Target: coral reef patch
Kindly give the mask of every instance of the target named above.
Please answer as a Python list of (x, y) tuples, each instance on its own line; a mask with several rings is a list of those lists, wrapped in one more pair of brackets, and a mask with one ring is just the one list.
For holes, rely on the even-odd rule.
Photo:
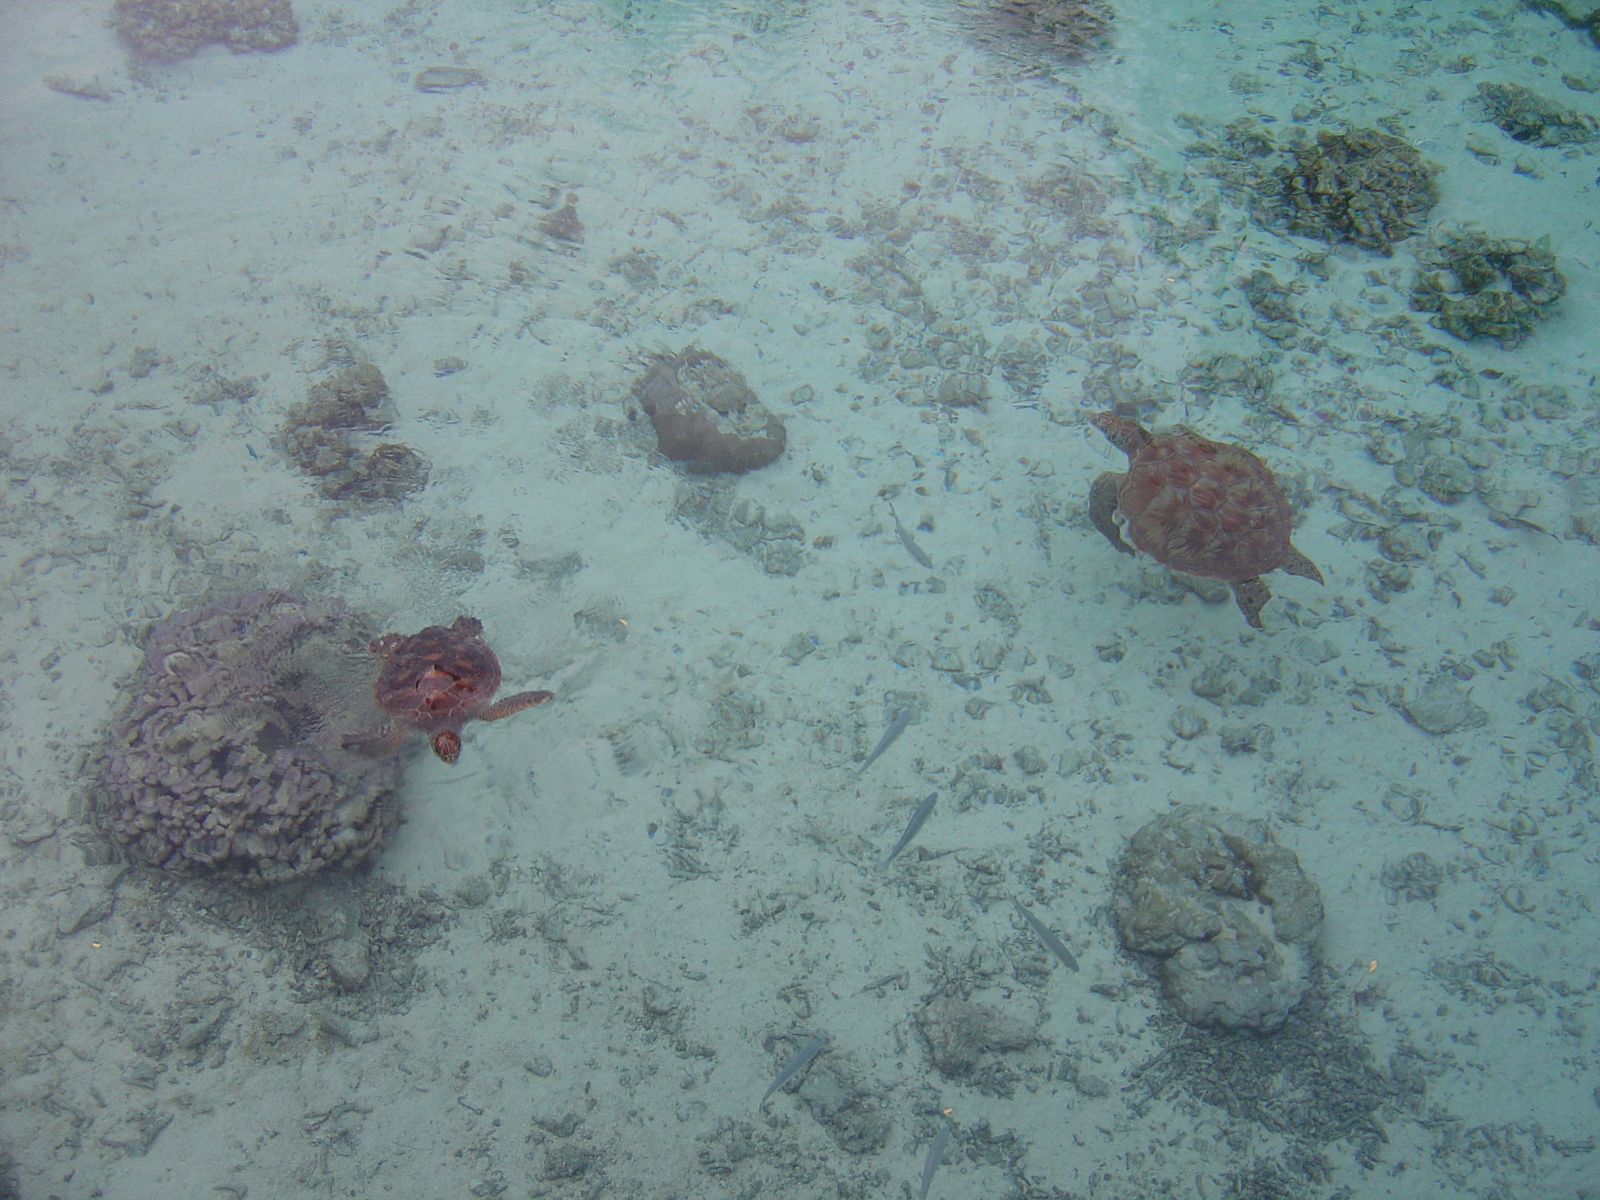
[(963, 7), (969, 15), (978, 40), (994, 49), (1022, 49), (1067, 62), (1077, 61), (1108, 44), (1115, 11), (1103, 0), (964, 0)]
[(152, 62), (173, 62), (189, 57), (210, 45), (222, 45), (236, 53), (283, 50), (297, 42), (299, 28), (289, 0), (116, 0), (112, 25), (137, 59)]
[(1425, 161), (1415, 147), (1399, 137), (1373, 129), (1353, 129), (1342, 134), (1322, 129), (1314, 142), (1293, 147), (1294, 164), (1281, 174), (1281, 201), (1289, 231), (1333, 243), (1348, 242), (1386, 254), (1392, 253), (1393, 244), (1418, 232), (1440, 196), (1433, 178), (1439, 168)]
[(381, 434), (389, 430), (393, 413), (388, 387), (379, 368), (365, 361), (345, 366), (328, 379), (311, 386), (305, 403), (290, 408), (279, 434), (278, 448), (302, 471), (321, 480), (319, 491), (327, 498), (367, 501), (397, 501), (426, 488), (431, 466), (423, 455), (400, 443), (382, 443), (367, 451), (363, 446), (371, 440), (362, 436)]
[(1191, 805), (1156, 817), (1133, 835), (1119, 864), (1112, 911), (1124, 948), (1159, 958), (1170, 1004), (1189, 1024), (1268, 1033), (1280, 1028), (1311, 983), (1311, 947), (1324, 916), (1318, 888), (1305, 876), (1294, 853), (1273, 843), (1265, 823)]
[(1467, 111), (1480, 119), (1492, 122), (1507, 135), (1520, 142), (1549, 147), (1589, 142), (1600, 136), (1595, 118), (1567, 109), (1521, 85), (1486, 82), (1478, 84), (1477, 96), (1467, 102)]
[(1298, 131), (1287, 144), (1278, 143), (1269, 127), (1253, 117), (1242, 117), (1215, 131), (1202, 118), (1187, 113), (1176, 120), (1200, 137), (1185, 153), (1203, 160), (1230, 200), (1247, 208), (1259, 224), (1334, 244), (1350, 243), (1388, 255), (1395, 243), (1420, 232), (1440, 196), (1434, 178), (1442, 168), (1425, 160), (1415, 146), (1397, 135), (1372, 128), (1321, 129), (1314, 139)]
[(693, 346), (676, 355), (659, 359), (634, 387), (633, 397), (653, 421), (660, 453), (696, 474), (743, 473), (765, 466), (781, 454), (786, 445), (786, 431), (783, 420), (764, 406), (739, 372), (718, 356)]
[(149, 633), (143, 679), (104, 759), (104, 792), (95, 809), (104, 831), (134, 859), (171, 871), (204, 871), (252, 885), (276, 884), (339, 865), (357, 864), (376, 850), (397, 818), (394, 795), (401, 776), (398, 758), (368, 759), (340, 749), (341, 732), (370, 709), (365, 649), (371, 634), (339, 600), (305, 602), (284, 591), (268, 590), (237, 595), (177, 616)]
[(1558, 268), (1547, 237), (1534, 241), (1490, 237), (1480, 231), (1467, 229), (1441, 235), (1433, 244), (1418, 254), (1419, 270), (1411, 298), (1412, 309), (1436, 313), (1432, 323), (1463, 340), (1492, 338), (1509, 350), (1525, 340), (1566, 291), (1567, 281)]

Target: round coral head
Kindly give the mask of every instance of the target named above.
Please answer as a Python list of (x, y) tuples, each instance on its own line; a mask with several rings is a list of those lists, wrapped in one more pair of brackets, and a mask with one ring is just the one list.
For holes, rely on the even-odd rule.
[(444, 729), (433, 734), (431, 741), (432, 748), (438, 757), (447, 764), (453, 765), (458, 759), (462, 745), (460, 734), (456, 730)]

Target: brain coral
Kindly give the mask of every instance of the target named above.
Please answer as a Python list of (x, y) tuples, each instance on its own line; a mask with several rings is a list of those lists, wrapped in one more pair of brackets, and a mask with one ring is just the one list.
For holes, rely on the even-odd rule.
[(96, 809), (107, 833), (136, 859), (170, 870), (202, 869), (250, 884), (273, 884), (364, 859), (375, 850), (396, 818), (394, 795), (400, 772), (397, 758), (370, 759), (340, 750), (340, 737), (351, 721), (367, 716), (369, 676), (360, 669), (368, 634), (338, 600), (304, 602), (283, 591), (258, 591), (181, 614), (151, 632), (147, 641), (144, 677), (105, 759), (105, 792)]
[(1120, 864), (1112, 912), (1125, 948), (1159, 957), (1169, 1000), (1183, 1018), (1193, 1024), (1268, 1033), (1278, 1029), (1309, 986), (1310, 951), (1323, 919), (1319, 890), (1302, 872), (1294, 852), (1272, 843), (1264, 822), (1189, 806), (1155, 818), (1134, 834)]

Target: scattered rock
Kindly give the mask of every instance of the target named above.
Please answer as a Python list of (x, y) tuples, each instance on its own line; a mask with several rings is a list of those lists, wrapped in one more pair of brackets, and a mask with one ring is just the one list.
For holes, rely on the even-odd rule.
[(365, 985), (371, 973), (370, 950), (366, 936), (358, 931), (352, 935), (334, 940), (327, 945), (325, 959), (331, 979), (344, 991), (357, 991)]
[(985, 1053), (1024, 1049), (1038, 1039), (1033, 1026), (1004, 1014), (989, 1006), (948, 996), (940, 996), (929, 1002), (917, 1016), (918, 1025), (928, 1043), (935, 1067), (947, 1078), (957, 1078), (970, 1073)]
[(582, 1175), (593, 1163), (597, 1156), (593, 1151), (584, 1146), (571, 1143), (563, 1143), (546, 1150), (543, 1177), (548, 1180), (571, 1179)]
[(114, 883), (121, 874), (121, 869), (115, 869), (106, 883), (88, 883), (71, 886), (53, 899), (57, 932), (64, 936), (74, 934), (104, 919), (111, 914), (115, 901)]
[(1399, 700), (1398, 706), (1407, 719), (1420, 728), (1433, 734), (1446, 734), (1465, 728), (1473, 728), (1485, 724), (1489, 718), (1487, 712), (1476, 704), (1445, 675), (1439, 675), (1424, 686), (1417, 695)]

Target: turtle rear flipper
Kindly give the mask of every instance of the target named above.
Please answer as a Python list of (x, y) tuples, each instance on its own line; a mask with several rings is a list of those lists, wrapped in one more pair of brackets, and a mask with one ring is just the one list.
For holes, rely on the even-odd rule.
[(1136, 552), (1122, 539), (1114, 518), (1118, 505), (1118, 498), (1126, 476), (1118, 473), (1108, 472), (1096, 478), (1091, 487), (1089, 502), (1089, 516), (1093, 524), (1111, 543), (1118, 551), (1131, 555)]
[(1272, 595), (1268, 586), (1259, 576), (1230, 584), (1239, 608), (1252, 628), (1260, 630), (1264, 628), (1260, 616), (1260, 612)]
[(1319, 569), (1306, 556), (1291, 545), (1287, 557), (1280, 568), (1287, 573), (1311, 579), (1321, 584), (1325, 583)]

